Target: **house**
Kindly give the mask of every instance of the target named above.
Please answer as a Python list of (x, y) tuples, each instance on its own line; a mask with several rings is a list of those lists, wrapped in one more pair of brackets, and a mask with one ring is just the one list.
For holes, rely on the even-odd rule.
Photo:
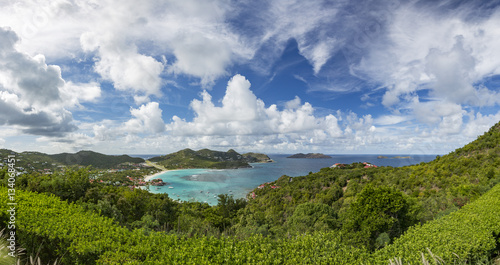
[(329, 167), (331, 168), (335, 168), (339, 166), (340, 164), (341, 163), (337, 163)]

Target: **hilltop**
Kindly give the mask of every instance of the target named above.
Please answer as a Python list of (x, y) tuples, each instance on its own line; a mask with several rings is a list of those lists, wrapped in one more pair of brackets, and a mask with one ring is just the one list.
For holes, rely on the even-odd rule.
[(248, 163), (269, 161), (270, 159), (267, 155), (254, 153), (248, 153), (242, 155), (231, 149), (226, 152), (203, 149), (196, 151), (189, 149), (184, 149), (177, 152), (157, 157), (152, 158), (148, 161), (159, 163), (158, 164), (168, 169), (189, 168), (211, 168), (222, 169), (247, 168), (251, 167)]

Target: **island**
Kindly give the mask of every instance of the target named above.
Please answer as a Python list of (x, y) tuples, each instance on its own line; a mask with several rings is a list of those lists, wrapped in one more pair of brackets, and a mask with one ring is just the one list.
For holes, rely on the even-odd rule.
[(391, 157), (380, 155), (376, 158), (381, 159), (409, 159), (412, 157), (410, 156), (397, 156)]
[(248, 163), (265, 162), (273, 161), (265, 154), (253, 153), (240, 154), (234, 150), (231, 149), (226, 152), (203, 149), (197, 151), (187, 148), (180, 151), (162, 156), (160, 156), (149, 159), (149, 161), (165, 168), (166, 169), (178, 169), (201, 168), (226, 169), (249, 168), (252, 166)]
[(307, 154), (299, 153), (286, 157), (289, 158), (301, 158), (316, 159), (320, 159), (331, 158), (331, 156), (326, 155), (319, 153), (309, 153)]
[(260, 153), (256, 153), (250, 152), (242, 155), (245, 160), (249, 163), (269, 163), (274, 162), (268, 155)]

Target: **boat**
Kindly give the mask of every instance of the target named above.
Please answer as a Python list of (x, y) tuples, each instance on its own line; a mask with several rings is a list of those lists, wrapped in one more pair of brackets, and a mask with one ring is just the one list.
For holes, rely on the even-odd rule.
[(175, 187), (170, 186), (167, 188), (172, 189)]

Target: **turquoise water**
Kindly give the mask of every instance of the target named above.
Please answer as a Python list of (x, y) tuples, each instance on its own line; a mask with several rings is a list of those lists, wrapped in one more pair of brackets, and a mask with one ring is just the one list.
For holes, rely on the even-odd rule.
[(184, 201), (195, 201), (206, 202), (212, 205), (217, 205), (217, 194), (231, 194), (236, 198), (243, 198), (252, 190), (263, 183), (273, 181), (284, 175), (295, 177), (306, 175), (310, 172), (316, 172), (325, 167), (338, 163), (368, 162), (380, 166), (390, 166), (397, 167), (427, 162), (432, 160), (437, 156), (433, 155), (412, 155), (410, 159), (377, 159), (377, 155), (340, 155), (334, 156), (330, 159), (295, 159), (285, 158), (289, 155), (269, 155), (276, 162), (272, 163), (254, 163), (251, 168), (218, 170), (214, 169), (190, 169), (169, 171), (157, 177), (170, 184), (162, 187), (149, 186), (149, 191), (153, 193), (166, 193), (173, 199)]

